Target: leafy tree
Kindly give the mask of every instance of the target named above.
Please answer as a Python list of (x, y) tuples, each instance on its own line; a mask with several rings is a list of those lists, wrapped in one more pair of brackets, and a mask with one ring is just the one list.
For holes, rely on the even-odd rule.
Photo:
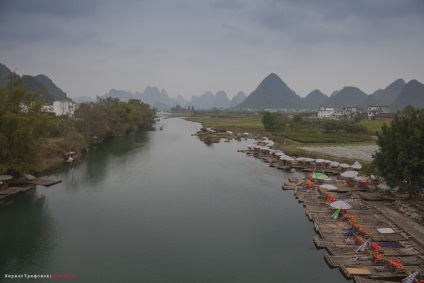
[(265, 129), (269, 131), (273, 131), (277, 129), (278, 127), (278, 120), (277, 113), (272, 113), (268, 111), (266, 111), (262, 114), (262, 118), (261, 120), (263, 124)]
[(322, 128), (324, 133), (338, 132), (341, 130), (341, 126), (339, 121), (333, 120), (325, 120), (322, 124)]
[(418, 185), (419, 187), (424, 185), (424, 127), (424, 109), (412, 110), (406, 115), (402, 117), (396, 116), (390, 125), (384, 124), (381, 133), (377, 131), (377, 142), (379, 149), (375, 155), (374, 163), (378, 171), (386, 180), (387, 184), (394, 187), (398, 187), (403, 191), (407, 191), (411, 198)]
[(41, 155), (45, 139), (57, 125), (51, 115), (46, 115), (41, 112), (41, 105), (38, 94), (30, 91), (23, 87), (19, 76), (13, 73), (9, 77), (9, 81), (6, 88), (0, 87), (0, 173), (6, 172), (13, 175), (19, 175), (23, 173), (30, 172), (37, 170), (41, 163)]
[(77, 130), (81, 132), (85, 138), (88, 143), (91, 144), (98, 140), (103, 140), (107, 135), (109, 128), (107, 122), (106, 115), (101, 104), (96, 102), (89, 103), (84, 103), (80, 104), (78, 108), (74, 114), (76, 121), (76, 126)]
[(82, 133), (89, 144), (91, 144), (99, 140), (103, 140), (109, 137), (118, 137), (137, 130), (140, 129), (149, 129), (154, 123), (154, 119), (155, 111), (151, 109), (149, 105), (141, 102), (140, 100), (130, 99), (128, 103), (122, 102), (115, 98), (108, 98), (104, 99), (98, 98), (96, 102), (81, 104), (75, 113), (76, 121), (77, 121), (76, 126), (81, 133)]
[(409, 104), (410, 105), (408, 105), (402, 110), (403, 111), (401, 112), (406, 114), (411, 112), (416, 109), (415, 108), (414, 106), (413, 108), (413, 106)]
[(304, 122), (303, 119), (302, 115), (298, 114), (295, 114), (293, 117), (293, 122), (297, 124), (302, 124)]

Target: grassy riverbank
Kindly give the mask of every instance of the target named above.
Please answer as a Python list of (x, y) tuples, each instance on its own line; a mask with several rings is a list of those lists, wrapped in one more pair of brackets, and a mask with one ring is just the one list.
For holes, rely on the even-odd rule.
[(276, 147), (283, 149), (288, 154), (295, 156), (305, 156), (337, 160), (343, 162), (351, 162), (355, 160), (341, 156), (336, 157), (323, 153), (306, 151), (302, 148), (311, 146), (315, 147), (328, 146), (362, 146), (375, 145), (375, 141), (371, 136), (381, 129), (383, 123), (379, 121), (362, 121), (357, 123), (367, 128), (366, 133), (361, 133), (355, 134), (343, 132), (326, 132), (322, 130), (322, 124), (326, 120), (307, 120), (292, 127), (290, 126), (274, 131), (266, 131), (261, 121), (262, 115), (257, 113), (199, 113), (194, 116), (185, 117), (186, 120), (197, 122), (202, 124), (204, 128), (211, 128), (217, 131), (215, 141), (227, 136), (226, 131), (231, 131), (236, 135), (239, 133), (249, 133), (252, 137), (265, 136), (271, 139), (276, 143)]

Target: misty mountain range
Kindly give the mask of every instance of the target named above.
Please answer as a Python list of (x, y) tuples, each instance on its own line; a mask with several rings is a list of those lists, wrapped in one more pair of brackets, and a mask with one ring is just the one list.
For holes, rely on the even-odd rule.
[(417, 108), (424, 108), (424, 85), (416, 80), (412, 80), (407, 83), (402, 79), (398, 79), (383, 89), (379, 89), (371, 94), (367, 94), (358, 88), (353, 86), (347, 86), (340, 90), (334, 92), (329, 96), (316, 89), (311, 92), (305, 97), (302, 98), (287, 86), (278, 75), (271, 72), (248, 97), (243, 92), (239, 92), (232, 100), (229, 100), (227, 94), (223, 91), (219, 91), (215, 94), (208, 91), (200, 96), (193, 96), (191, 101), (187, 101), (182, 97), (170, 98), (164, 89), (160, 91), (154, 87), (147, 87), (143, 93), (136, 92), (135, 94), (125, 91), (112, 90), (102, 97), (115, 97), (125, 101), (131, 98), (136, 98), (141, 100), (160, 110), (166, 110), (178, 104), (183, 107), (191, 105), (198, 109), (210, 109), (214, 108), (247, 111), (251, 110), (255, 111), (269, 109), (292, 111), (315, 111), (321, 107), (332, 107), (336, 109), (340, 109), (344, 107), (353, 106), (359, 107), (365, 110), (369, 106), (388, 106), (394, 112), (401, 110), (408, 105), (412, 105)]
[[(64, 91), (63, 91), (53, 83), (53, 81), (45, 75), (30, 76), (28, 75), (22, 75), (21, 78), (23, 86), (30, 90), (35, 92), (39, 92), (40, 96), (42, 100), (49, 104), (53, 104), (53, 101), (69, 99)], [(0, 63), (0, 86), (6, 87), (9, 76), (12, 72), (8, 67)]]
[(332, 107), (336, 109), (351, 106), (356, 106), (365, 110), (369, 106), (389, 106), (392, 113), (403, 109), (406, 105), (411, 105), (417, 108), (424, 108), (424, 85), (416, 80), (412, 80), (407, 83), (402, 79), (398, 79), (385, 88), (377, 90), (369, 95), (360, 90), (359, 88), (351, 86), (347, 86), (339, 91), (334, 91), (329, 97), (318, 90), (314, 90), (303, 98), (299, 96), (292, 90), (275, 74), (271, 72), (243, 102), (234, 108), (238, 110), (246, 110), (253, 109), (258, 110), (271, 109), (302, 110), (315, 110), (321, 107)]
[[(230, 109), (236, 111), (253, 111), (269, 109), (292, 111), (314, 111), (322, 107), (332, 107), (336, 109), (351, 106), (357, 106), (364, 110), (369, 106), (377, 105), (390, 107), (391, 112), (402, 110), (406, 105), (411, 105), (417, 108), (424, 108), (424, 85), (416, 80), (406, 82), (402, 79), (398, 79), (383, 89), (379, 89), (371, 94), (366, 94), (358, 88), (353, 86), (347, 86), (340, 90), (336, 90), (329, 96), (316, 89), (311, 92), (305, 97), (300, 97), (277, 75), (271, 72), (248, 97), (241, 90), (230, 100), (224, 91), (219, 91), (215, 94), (208, 91), (199, 96), (193, 96), (189, 102), (180, 95), (176, 97), (170, 97), (164, 89), (160, 90), (156, 87), (146, 87), (143, 93), (112, 89), (101, 98), (111, 97), (126, 101), (130, 99), (138, 99), (159, 110), (167, 110), (178, 105), (182, 107), (194, 106), (196, 110), (217, 108), (221, 109)], [(48, 103), (58, 100), (71, 99), (45, 75), (29, 76), (21, 76), (23, 85), (31, 90), (39, 92), (42, 99)], [(8, 76), (12, 72), (4, 65), (0, 63), (0, 86), (6, 86)], [(73, 100), (78, 103), (95, 101), (90, 97), (80, 97)]]
[(210, 109), (217, 108), (222, 109), (234, 107), (243, 102), (246, 97), (246, 95), (242, 92), (237, 93), (231, 101), (224, 91), (219, 91), (215, 94), (208, 91), (199, 96), (193, 96), (189, 102), (180, 95), (175, 98), (171, 98), (164, 89), (160, 90), (158, 88), (147, 86), (143, 93), (137, 92), (134, 93), (127, 91), (112, 89), (106, 94), (101, 97), (106, 98), (111, 97), (118, 98), (122, 101), (127, 101), (130, 99), (138, 99), (159, 110), (167, 110), (178, 105), (182, 107), (194, 106), (195, 109)]

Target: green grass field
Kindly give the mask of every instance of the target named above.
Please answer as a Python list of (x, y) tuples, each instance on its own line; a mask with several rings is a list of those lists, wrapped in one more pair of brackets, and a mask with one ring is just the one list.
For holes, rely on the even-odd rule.
[(366, 127), (369, 134), (371, 134), (375, 135), (377, 131), (378, 132), (381, 131), (381, 128), (385, 122), (386, 123), (388, 122), (382, 121), (367, 120), (363, 120), (358, 123), (358, 124)]
[(241, 133), (246, 132), (258, 134), (264, 134), (268, 136), (272, 136), (279, 139), (284, 138), (291, 141), (304, 144), (335, 144), (355, 144), (359, 143), (366, 144), (371, 144), (375, 142), (369, 137), (381, 128), (384, 122), (378, 121), (361, 121), (360, 124), (368, 128), (367, 129), (368, 134), (327, 133), (323, 133), (320, 129), (320, 120), (313, 123), (314, 130), (304, 128), (296, 131), (292, 129), (288, 128), (273, 132), (266, 132), (261, 121), (262, 117), (262, 114), (240, 113), (223, 113), (209, 114), (199, 114), (185, 118), (188, 120), (201, 123), (205, 127), (214, 128), (218, 130), (227, 130), (232, 131), (235, 133)]

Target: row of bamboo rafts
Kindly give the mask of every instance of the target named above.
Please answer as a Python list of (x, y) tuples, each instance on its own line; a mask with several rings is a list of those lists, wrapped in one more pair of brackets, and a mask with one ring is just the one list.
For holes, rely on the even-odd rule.
[[(355, 282), (385, 282), (381, 280), (400, 280), (413, 271), (420, 271), (424, 274), (424, 263), (423, 252), (418, 248), (413, 246), (404, 233), (377, 211), (373, 209), (359, 197), (359, 195), (336, 192), (324, 192), (311, 188), (305, 188), (298, 186), (295, 191), (296, 198), (304, 205), (306, 214), (313, 223), (318, 234), (313, 240), (317, 248), (325, 248), (327, 252), (325, 259), (329, 266), (339, 268), (346, 277), (355, 278)], [(347, 201), (352, 207), (345, 216), (334, 217), (334, 210), (329, 208), (329, 202), (337, 199)], [(390, 233), (382, 232), (381, 228), (389, 229)]]
[(317, 169), (315, 171), (327, 174), (339, 174), (344, 170), (337, 168), (326, 166), (319, 166), (316, 168), (316, 165), (311, 163), (299, 162), (293, 161), (295, 162), (289, 162), (280, 160), (278, 156), (267, 154), (269, 153), (263, 153), (257, 150), (239, 150), (237, 151), (245, 153), (248, 155), (252, 155), (268, 163), (270, 167), (274, 167), (287, 170), (294, 169), (302, 171), (309, 172), (313, 169)]

